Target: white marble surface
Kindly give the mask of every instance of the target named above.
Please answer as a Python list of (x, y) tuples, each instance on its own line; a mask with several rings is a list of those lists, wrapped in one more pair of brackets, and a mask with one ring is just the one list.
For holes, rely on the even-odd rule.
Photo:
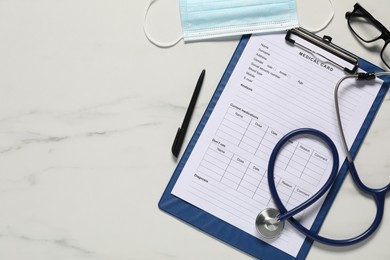
[[(148, 1), (42, 0), (0, 0), (0, 259), (71, 259), (82, 260), (177, 259), (248, 259), (248, 256), (159, 211), (157, 203), (177, 163), (171, 155), (170, 148), (176, 131), (182, 120), (198, 74), (205, 67), (207, 74), (186, 141), (190, 138), (237, 44), (237, 40), (186, 44), (180, 43), (172, 49), (158, 49), (145, 39), (142, 29), (144, 14)], [(388, 157), (390, 117), (390, 103), (388, 95), (360, 152), (357, 164), (366, 182), (377, 187), (390, 181), (390, 162)], [(347, 178), (322, 230), (322, 234), (344, 236), (358, 233), (371, 222), (374, 206), (369, 199), (361, 196)], [(390, 204), (387, 196), (384, 220), (378, 232), (368, 241), (353, 248), (335, 248), (314, 244), (307, 259), (390, 259), (388, 236), (390, 232)], [(335, 1), (336, 14), (331, 24), (323, 33), (332, 35), (336, 43), (375, 63), (381, 64), (378, 53), (361, 45), (348, 30), (343, 14), (353, 8), (354, 0)], [(180, 34), (178, 1), (158, 0), (150, 13), (149, 29), (157, 37), (168, 40)], [(327, 1), (298, 0), (301, 22), (305, 24), (315, 25), (327, 7)], [(362, 4), (390, 29), (387, 0), (359, 0)]]

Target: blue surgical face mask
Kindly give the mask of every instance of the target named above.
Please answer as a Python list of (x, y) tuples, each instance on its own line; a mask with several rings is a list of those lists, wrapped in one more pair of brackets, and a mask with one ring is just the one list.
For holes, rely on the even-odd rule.
[(213, 1), (207, 0), (180, 0), (180, 9), (184, 40), (186, 41), (199, 40), (220, 37), (272, 31), (281, 30), (298, 26), (298, 23), (295, 0), (217, 0)]
[(158, 42), (151, 38), (145, 27), (146, 19), (149, 9), (156, 0), (152, 0), (145, 14), (144, 31), (148, 39), (154, 44), (160, 47), (170, 47), (176, 44), (182, 39), (186, 42), (240, 35), (266, 32), (281, 31), (298, 26), (298, 20), (295, 0), (180, 0), (180, 11), (183, 36), (171, 43), (166, 44)]

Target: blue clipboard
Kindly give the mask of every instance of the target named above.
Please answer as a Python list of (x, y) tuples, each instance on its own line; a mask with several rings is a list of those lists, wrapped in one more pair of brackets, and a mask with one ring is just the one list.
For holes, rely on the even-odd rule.
[[(301, 248), (296, 258), (258, 239), (236, 227), (210, 214), (171, 194), (171, 192), (186, 163), (214, 108), (219, 99), (247, 43), (251, 36), (246, 34), (241, 39), (218, 85), (206, 110), (172, 176), (160, 200), (158, 205), (160, 209), (206, 233), (250, 255), (259, 259), (305, 259), (313, 242), (312, 240), (306, 239)], [(385, 82), (381, 87), (379, 92), (351, 148), (351, 155), (355, 157), (389, 88), (389, 82)], [(337, 179), (324, 202), (312, 226), (313, 231), (318, 232), (328, 212), (347, 173), (347, 165), (345, 162), (340, 171)], [(374, 72), (383, 71), (382, 69), (364, 60), (359, 58), (359, 67), (366, 71)]]

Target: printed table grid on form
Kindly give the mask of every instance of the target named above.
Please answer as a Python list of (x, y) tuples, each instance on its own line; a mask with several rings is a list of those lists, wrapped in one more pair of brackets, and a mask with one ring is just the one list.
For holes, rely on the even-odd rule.
[[(259, 165), (266, 165), (268, 161), (268, 157), (279, 138), (280, 134), (244, 112), (238, 107), (232, 104), (228, 110), (204, 156), (198, 168), (198, 172), (207, 176), (259, 202), (264, 205), (270, 206), (272, 202), (270, 194), (263, 191), (268, 191), (268, 183), (266, 175), (266, 168)], [(329, 160), (315, 151), (303, 145), (296, 141), (289, 143), (282, 151), (278, 157), (278, 162), (277, 167), (294, 176), (314, 186), (318, 187)], [(292, 208), (298, 205), (303, 201), (308, 199), (312, 194), (286, 180), (276, 176), (275, 182), (281, 198), (287, 208)], [(256, 162), (252, 162), (228, 150), (224, 144), (229, 143), (242, 149), (247, 152), (255, 155)]]

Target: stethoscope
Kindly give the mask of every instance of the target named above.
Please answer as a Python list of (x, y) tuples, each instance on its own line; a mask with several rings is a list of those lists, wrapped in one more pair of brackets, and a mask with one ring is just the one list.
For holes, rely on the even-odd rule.
[[(337, 119), (342, 145), (346, 155), (348, 169), (356, 186), (365, 193), (372, 196), (376, 204), (376, 216), (370, 227), (365, 231), (356, 237), (345, 239), (333, 239), (322, 236), (311, 231), (302, 225), (294, 216), (310, 206), (322, 197), (333, 185), (337, 176), (339, 165), (339, 158), (336, 146), (328, 136), (319, 130), (308, 128), (303, 128), (292, 131), (281, 138), (274, 148), (269, 159), (268, 170), (268, 183), (271, 195), (277, 208), (267, 208), (260, 212), (257, 216), (255, 224), (258, 232), (266, 239), (275, 239), (280, 235), (284, 228), (284, 223), (286, 219), (297, 230), (314, 241), (333, 246), (348, 246), (363, 241), (376, 231), (383, 217), (385, 200), (386, 193), (390, 190), (390, 183), (383, 188), (375, 189), (366, 186), (359, 177), (347, 144), (342, 125), (338, 99), (338, 90), (342, 82), (349, 78), (354, 78), (357, 80), (372, 80), (379, 76), (390, 75), (390, 72), (381, 72), (379, 73), (360, 73), (352, 75), (348, 75), (340, 79), (335, 86), (334, 95)], [(333, 163), (331, 172), (329, 178), (320, 190), (302, 204), (288, 211), (281, 200), (276, 188), (274, 180), (274, 170), (277, 157), (284, 145), (292, 139), (303, 135), (309, 135), (320, 139), (330, 149), (333, 159)]]

